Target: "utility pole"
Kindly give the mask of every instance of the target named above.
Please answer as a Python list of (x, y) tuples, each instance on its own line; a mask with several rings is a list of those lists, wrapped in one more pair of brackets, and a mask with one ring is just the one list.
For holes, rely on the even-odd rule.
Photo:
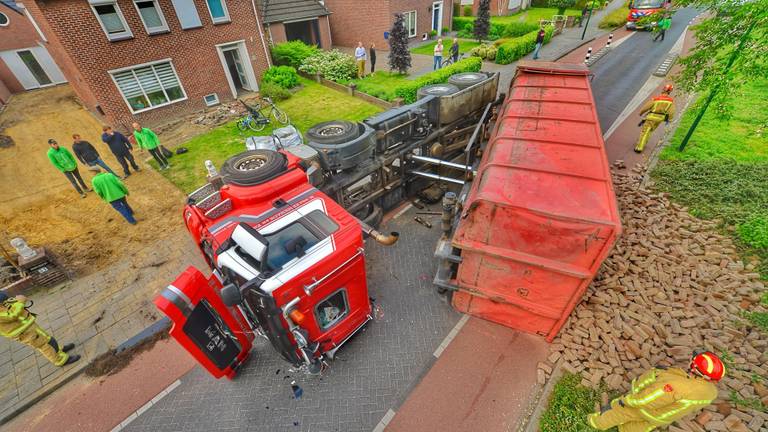
[(586, 23), (584, 26), (584, 29), (582, 33), (581, 40), (584, 40), (586, 31), (594, 9), (594, 4), (595, 0), (592, 0), (590, 4), (590, 8)]
[[(688, 130), (677, 151), (683, 152), (685, 148), (698, 125), (705, 113), (709, 105), (720, 89), (721, 85), (719, 82), (711, 91), (697, 116)], [(742, 36), (738, 46), (731, 55), (723, 73), (726, 76), (729, 70), (742, 50), (747, 40), (749, 35), (756, 23), (756, 21), (754, 21)]]

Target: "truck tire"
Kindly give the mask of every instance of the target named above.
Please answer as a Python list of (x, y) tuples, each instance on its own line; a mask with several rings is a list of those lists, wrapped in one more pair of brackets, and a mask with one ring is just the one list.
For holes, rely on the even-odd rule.
[(323, 122), (316, 125), (309, 129), (306, 133), (308, 142), (314, 142), (322, 144), (338, 144), (347, 142), (359, 137), (360, 130), (357, 124), (353, 122), (344, 120), (335, 120), (333, 121)]
[(429, 85), (419, 88), (417, 92), (417, 99), (420, 99), (428, 95), (441, 96), (445, 96), (450, 95), (456, 93), (460, 90), (456, 85), (445, 83), (447, 84), (437, 84)]
[(226, 183), (242, 186), (250, 186), (259, 184), (268, 181), (286, 170), (287, 160), (285, 156), (278, 152), (270, 150), (251, 150), (243, 152), (231, 157), (225, 161), (221, 168), (221, 175)]
[(489, 78), (485, 74), (477, 72), (465, 72), (452, 75), (448, 80), (448, 83), (454, 85), (460, 89), (463, 89), (479, 83)]

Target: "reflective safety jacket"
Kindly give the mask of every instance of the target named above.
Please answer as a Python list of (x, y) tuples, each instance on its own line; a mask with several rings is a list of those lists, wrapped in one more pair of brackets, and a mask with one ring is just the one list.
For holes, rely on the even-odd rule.
[(671, 368), (667, 370), (653, 369), (633, 381), (631, 393), (621, 399), (625, 406), (635, 408), (649, 422), (658, 426), (668, 425), (681, 418), (710, 404), (717, 396), (718, 392), (716, 387), (713, 383), (702, 378), (689, 376), (686, 372), (678, 368)]
[(26, 310), (23, 302), (16, 301), (14, 298), (10, 298), (0, 303), (0, 335), (9, 338), (15, 338), (20, 335), (35, 322), (35, 316)]
[(650, 120), (659, 121), (666, 121), (671, 120), (674, 116), (675, 111), (674, 109), (673, 98), (664, 94), (653, 98), (644, 105), (640, 111), (640, 115), (648, 114), (646, 118)]

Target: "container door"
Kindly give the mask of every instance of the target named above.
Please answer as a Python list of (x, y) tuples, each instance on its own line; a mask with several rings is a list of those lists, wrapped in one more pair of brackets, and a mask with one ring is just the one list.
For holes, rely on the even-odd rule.
[(191, 266), (183, 273), (155, 299), (155, 304), (172, 322), (170, 333), (194, 358), (216, 378), (224, 377), (233, 378), (237, 370), (247, 357), (251, 347), (252, 333), (247, 327), (246, 321), (239, 310), (226, 307), (219, 296), (221, 285), (215, 277), (206, 278), (199, 270)]

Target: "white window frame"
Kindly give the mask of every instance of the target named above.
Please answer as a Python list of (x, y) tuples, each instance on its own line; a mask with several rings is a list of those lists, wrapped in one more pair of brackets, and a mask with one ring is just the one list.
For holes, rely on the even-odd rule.
[[(171, 58), (167, 58), (160, 60), (144, 63), (107, 71), (121, 96), (128, 107), (132, 114), (136, 114), (152, 110), (170, 105), (179, 102), (186, 101), (188, 97), (181, 80), (176, 70)], [(128, 101), (119, 86), (115, 78), (115, 74), (126, 71), (154, 65), (164, 63), (169, 63), (176, 77), (184, 97), (172, 101), (166, 96), (169, 101), (165, 103), (160, 104), (137, 110), (134, 109)], [(151, 101), (142, 87), (142, 92), (148, 103)], [(153, 70), (158, 80), (157, 73)], [(139, 86), (141, 87), (140, 81)]]
[[(96, 19), (105, 34), (110, 41), (118, 41), (133, 38), (133, 34), (116, 0), (89, 0), (89, 4)], [(113, 5), (125, 29), (125, 32), (110, 35), (106, 27), (102, 21), (95, 7), (102, 5)]]
[(230, 16), (226, 2), (226, 0), (219, 0), (221, 3), (226, 17), (220, 18), (216, 18), (212, 15), (212, 11), (208, 2), (208, 0), (204, 0), (213, 24), (222, 24), (231, 22)]
[(4, 16), (6, 20), (4, 24), (2, 23), (0, 23), (0, 27), (4, 27), (9, 25), (10, 21), (10, 19), (9, 15), (3, 12), (0, 12), (0, 16)]
[[(408, 38), (412, 38), (417, 36), (417, 19), (418, 15), (416, 10), (411, 10), (413, 11), (408, 11), (404, 12), (405, 19), (406, 29), (408, 33)], [(408, 21), (408, 20), (407, 16), (412, 13), (413, 15), (413, 34), (411, 34), (410, 30), (407, 25)]]
[[(163, 13), (158, 0), (132, 0), (133, 3), (145, 29), (149, 35), (151, 35), (170, 32), (169, 27)], [(146, 22), (145, 22), (138, 5), (137, 2), (152, 2), (155, 8), (162, 23), (162, 27), (150, 28), (148, 27)]]

